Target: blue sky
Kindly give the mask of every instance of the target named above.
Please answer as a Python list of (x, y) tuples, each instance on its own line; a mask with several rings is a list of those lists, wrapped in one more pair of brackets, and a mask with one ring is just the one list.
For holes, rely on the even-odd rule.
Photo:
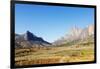
[(63, 36), (74, 26), (81, 27), (79, 28), (84, 28), (89, 25), (94, 23), (94, 9), (92, 8), (87, 8), (71, 7), (67, 7), (53, 6), (49, 6), (37, 5), (21, 4), (16, 4), (15, 7), (15, 33), (20, 34), (24, 33), (28, 30), (35, 34), (37, 36), (41, 37), (45, 40), (51, 42), (52, 42), (57, 39), (61, 37), (62, 36)]

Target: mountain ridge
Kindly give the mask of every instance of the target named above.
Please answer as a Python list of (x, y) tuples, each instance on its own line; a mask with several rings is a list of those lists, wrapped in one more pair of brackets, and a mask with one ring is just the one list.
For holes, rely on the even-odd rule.
[(27, 32), (24, 34), (18, 35), (20, 34), (15, 34), (15, 42), (16, 48), (21, 48), (19, 47), (23, 48), (27, 48), (30, 47), (28, 48), (33, 47), (46, 46), (48, 46), (52, 44), (48, 42), (43, 39), (44, 38), (38, 37), (29, 31), (25, 31)]
[(27, 31), (23, 34), (15, 34), (15, 48), (24, 48), (39, 47), (44, 47), (51, 46), (60, 45), (68, 43), (70, 43), (75, 42), (73, 43), (77, 42), (76, 43), (81, 41), (88, 40), (87, 38), (89, 37), (93, 39), (94, 35), (94, 24), (90, 25), (89, 26), (82, 29), (83, 28), (80, 28), (76, 27), (76, 26), (71, 29), (69, 33), (63, 36), (52, 43), (50, 43), (46, 41), (41, 37), (39, 37), (33, 34), (32, 32), (28, 31)]
[(81, 29), (83, 28), (80, 28), (76, 27), (76, 26), (71, 29), (69, 34), (67, 34), (64, 36), (63, 36), (57, 40), (53, 42), (53, 45), (57, 45), (62, 44), (73, 41), (79, 40), (83, 40), (87, 38), (92, 35), (94, 35), (94, 24), (91, 24), (93, 25), (89, 25), (88, 27)]

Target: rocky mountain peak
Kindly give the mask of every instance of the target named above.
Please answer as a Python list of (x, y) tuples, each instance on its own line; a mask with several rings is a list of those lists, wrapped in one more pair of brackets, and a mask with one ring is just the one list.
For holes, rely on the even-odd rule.
[(88, 28), (89, 35), (93, 35), (94, 33), (94, 25), (92, 24), (93, 25), (89, 25)]
[(92, 24), (87, 27), (83, 28), (75, 27), (77, 26), (72, 27), (68, 34), (67, 34), (64, 36), (63, 36), (57, 40), (53, 42), (55, 43), (53, 44), (62, 44), (67, 42), (79, 40), (83, 40), (89, 37), (89, 36), (93, 36), (94, 34), (94, 24)]
[(52, 44), (48, 42), (43, 39), (44, 38), (38, 37), (29, 31), (25, 31), (27, 32), (24, 34), (18, 35), (20, 34), (15, 34), (15, 42), (16, 46), (15, 44), (16, 48), (22, 48), (26, 47), (27, 48), (32, 47), (43, 46), (47, 46)]
[(78, 37), (76, 36), (79, 36), (80, 32), (81, 34), (82, 29), (78, 27), (75, 26), (71, 28), (73, 29), (70, 30), (70, 35)]
[(36, 37), (38, 37), (29, 31), (25, 31), (27, 32), (24, 34), (24, 39), (27, 40), (32, 40)]

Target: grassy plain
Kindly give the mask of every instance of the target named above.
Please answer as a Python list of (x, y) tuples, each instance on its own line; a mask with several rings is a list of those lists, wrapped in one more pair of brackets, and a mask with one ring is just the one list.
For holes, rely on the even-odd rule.
[(59, 46), (47, 47), (35, 48), (19, 49), (15, 49), (15, 65), (18, 66), (28, 65), (43, 64), (50, 64), (59, 63), (63, 63), (78, 62), (93, 61), (94, 59), (94, 46), (91, 42), (89, 45), (78, 44), (70, 46), (62, 45), (64, 46)]

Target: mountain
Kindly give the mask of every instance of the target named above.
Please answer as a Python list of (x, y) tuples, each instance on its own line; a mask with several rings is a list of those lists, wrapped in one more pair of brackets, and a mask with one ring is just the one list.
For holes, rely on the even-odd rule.
[(48, 42), (43, 39), (44, 38), (38, 37), (29, 31), (25, 31), (27, 32), (24, 34), (18, 35), (20, 34), (15, 34), (15, 48), (26, 48), (35, 47), (48, 46), (52, 44)]
[(57, 45), (64, 44), (70, 42), (77, 41), (81, 41), (86, 39), (90, 36), (94, 36), (94, 25), (92, 25), (94, 24), (90, 25), (87, 27), (82, 29), (77, 27), (76, 26), (71, 29), (69, 33), (64, 36), (53, 42), (53, 45)]

